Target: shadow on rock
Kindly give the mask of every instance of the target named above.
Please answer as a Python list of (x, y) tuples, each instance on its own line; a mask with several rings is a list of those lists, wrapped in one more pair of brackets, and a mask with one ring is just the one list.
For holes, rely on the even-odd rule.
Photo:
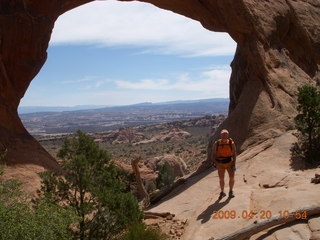
[(203, 224), (207, 222), (211, 219), (211, 214), (212, 216), (213, 211), (218, 211), (228, 204), (229, 203), (231, 199), (229, 198), (222, 202), (219, 201), (222, 201), (218, 198), (213, 204), (207, 207), (207, 209), (202, 212), (197, 218), (197, 220), (200, 220), (201, 218), (201, 223)]
[(316, 168), (320, 166), (320, 162), (318, 150), (308, 154), (306, 151), (305, 146), (301, 146), (301, 144), (297, 143), (293, 143), (291, 149), (290, 148), (291, 154), (291, 161), (290, 163), (291, 169), (295, 171), (304, 170)]

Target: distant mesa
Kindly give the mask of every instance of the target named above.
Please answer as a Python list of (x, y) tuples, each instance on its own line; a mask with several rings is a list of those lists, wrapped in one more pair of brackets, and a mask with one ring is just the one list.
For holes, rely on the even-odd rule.
[(142, 126), (138, 127), (140, 129), (144, 131), (165, 130), (176, 128), (195, 127), (210, 127), (214, 126), (219, 125), (226, 119), (225, 115), (220, 114), (219, 116), (213, 115), (209, 116), (209, 115), (202, 117), (193, 118), (188, 120), (174, 121), (166, 123), (155, 124)]
[(152, 137), (151, 139), (140, 141), (136, 143), (134, 143), (134, 145), (145, 144), (156, 142), (164, 142), (175, 141), (179, 141), (187, 137), (191, 136), (191, 134), (189, 132), (181, 130), (180, 128), (176, 127), (171, 129), (170, 129), (160, 133), (159, 134)]
[(145, 135), (143, 133), (139, 132), (138, 133), (135, 129), (128, 127), (122, 127), (117, 130), (113, 131), (102, 137), (97, 139), (96, 142), (100, 142), (105, 141), (111, 142), (112, 144), (131, 143), (134, 145), (144, 144), (161, 141), (159, 142), (177, 141), (181, 140), (186, 137), (191, 136), (191, 134), (178, 128), (178, 127), (173, 128), (160, 133), (154, 136), (150, 139), (147, 139)]

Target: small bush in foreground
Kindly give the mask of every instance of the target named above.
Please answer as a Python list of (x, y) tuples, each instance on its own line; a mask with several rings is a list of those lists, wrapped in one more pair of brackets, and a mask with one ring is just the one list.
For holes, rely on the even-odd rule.
[(33, 205), (25, 199), (25, 195), (21, 190), (21, 186), (22, 184), (15, 180), (0, 180), (0, 239), (3, 240), (44, 240), (42, 239), (51, 240), (72, 240), (72, 235), (69, 226), (77, 221), (77, 218), (74, 212), (71, 208), (63, 208), (44, 201), (38, 201), (38, 205)]
[(126, 233), (124, 235), (117, 239), (118, 240), (164, 240), (168, 239), (168, 236), (160, 231), (161, 230), (150, 228), (152, 227), (146, 227), (145, 224), (137, 222), (130, 226), (130, 227)]

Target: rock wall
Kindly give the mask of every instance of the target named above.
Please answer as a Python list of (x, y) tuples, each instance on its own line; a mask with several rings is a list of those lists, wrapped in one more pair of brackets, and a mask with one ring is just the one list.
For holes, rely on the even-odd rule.
[[(312, 83), (320, 74), (320, 0), (279, 0), (275, 1), (267, 0), (145, 0), (149, 3), (199, 21), (206, 28), (213, 31), (226, 32), (238, 43), (234, 59), (231, 64), (232, 68), (232, 73), (230, 81), (230, 99), (229, 116), (221, 127), (229, 129), (238, 146), (238, 150), (242, 151), (253, 145), (259, 144), (269, 138), (277, 136), (292, 128), (296, 101), (294, 97), (297, 87), (304, 83)], [(20, 101), (33, 78), (40, 70), (46, 59), (46, 52), (54, 23), (58, 16), (65, 12), (83, 4), (90, 2), (90, 0), (2, 0), (0, 5), (0, 140), (3, 148), (8, 148), (7, 163), (35, 163), (50, 168), (59, 169), (57, 164), (33, 138), (27, 133), (18, 116), (17, 109)]]

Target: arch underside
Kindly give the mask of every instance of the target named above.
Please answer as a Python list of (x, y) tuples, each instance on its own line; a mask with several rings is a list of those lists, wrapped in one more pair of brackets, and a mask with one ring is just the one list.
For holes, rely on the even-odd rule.
[[(237, 43), (237, 48), (234, 59), (231, 64), (232, 70), (230, 81), (230, 99), (229, 116), (221, 127), (229, 129), (238, 146), (239, 151), (280, 135), (293, 127), (293, 118), (296, 112), (295, 107), (295, 93), (298, 87), (305, 83), (311, 83), (320, 76), (320, 2), (316, 0), (304, 0), (296, 1), (290, 0), (268, 1), (244, 0), (147, 0), (143, 1), (199, 21), (204, 27), (212, 31), (227, 32)], [(0, 140), (3, 148), (8, 148), (8, 155), (6, 159), (7, 164), (26, 163), (34, 163), (54, 170), (59, 168), (57, 163), (26, 130), (18, 117), (17, 110), (20, 100), (24, 95), (30, 83), (46, 61), (48, 45), (55, 20), (63, 13), (81, 5), (91, 2), (87, 0), (8, 0), (0, 2), (0, 114), (1, 118), (0, 127)]]

